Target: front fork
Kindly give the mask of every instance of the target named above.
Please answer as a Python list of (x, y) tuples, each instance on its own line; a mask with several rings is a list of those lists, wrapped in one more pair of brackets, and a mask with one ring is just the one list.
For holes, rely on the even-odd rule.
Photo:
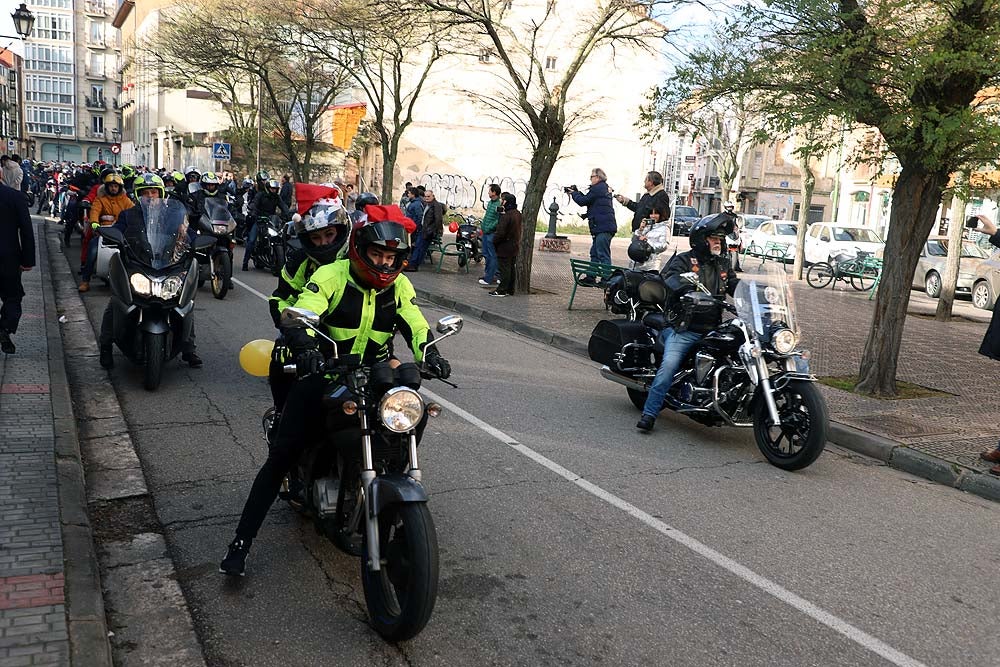
[(744, 362), (748, 369), (754, 371), (750, 374), (752, 379), (759, 385), (773, 425), (780, 426), (780, 420), (775, 399), (773, 393), (773, 386), (770, 380), (770, 373), (761, 346), (755, 339), (752, 343), (746, 342), (740, 352)]
[(373, 466), (372, 443), (372, 435), (369, 427), (367, 411), (363, 400), (359, 406), (362, 436), (362, 465), (361, 478), (364, 495), (365, 513), (365, 525), (367, 544), (368, 561), (367, 565), (370, 571), (380, 571), (380, 559), (378, 518), (375, 512), (371, 490), (371, 485), (377, 477)]

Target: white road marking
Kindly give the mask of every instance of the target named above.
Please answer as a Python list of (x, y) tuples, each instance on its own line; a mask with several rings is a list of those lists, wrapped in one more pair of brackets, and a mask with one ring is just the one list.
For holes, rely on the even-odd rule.
[[(598, 498), (630, 515), (661, 534), (708, 560), (737, 577), (779, 600), (899, 667), (926, 667), (926, 665), (765, 577), (753, 571), (694, 538), (667, 524), (621, 498), (588, 481), (582, 477), (532, 449), (472, 414), (422, 386), (420, 391), (453, 413), (509, 447)], [(264, 300), (269, 298), (241, 281), (233, 280)]]
[(269, 301), (269, 296), (262, 293), (258, 291), (246, 283), (242, 281), (232, 277), (232, 281), (247, 290), (251, 293), (266, 301)]

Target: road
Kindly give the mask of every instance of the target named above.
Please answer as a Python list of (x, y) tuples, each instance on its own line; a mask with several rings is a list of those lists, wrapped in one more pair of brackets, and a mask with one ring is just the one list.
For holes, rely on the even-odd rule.
[[(261, 272), (237, 273), (237, 290), (218, 302), (205, 287), (198, 295), (196, 319), (202, 370), (170, 362), (161, 389), (154, 394), (142, 390), (140, 373), (118, 354), (112, 376), (209, 665), (407, 664), (412, 665), (634, 664), (673, 665), (996, 665), (999, 653), (1000, 506), (918, 479), (831, 446), (811, 469), (789, 474), (765, 464), (748, 431), (708, 429), (675, 415), (663, 415), (652, 435), (638, 435), (633, 427), (637, 415), (621, 388), (601, 379), (593, 363), (472, 320), (443, 347), (459, 389), (432, 382), (425, 388), (455, 407), (430, 423), (420, 453), (441, 550), (440, 593), (432, 620), (420, 637), (399, 646), (386, 645), (367, 627), (357, 561), (338, 552), (281, 502), (275, 505), (251, 554), (248, 577), (235, 584), (216, 573), (254, 475), (266, 456), (259, 419), (271, 401), (265, 380), (245, 376), (236, 358), (243, 342), (274, 336), (264, 301), (250, 289), (269, 294), (274, 279)], [(96, 328), (108, 289), (97, 282), (84, 299)], [(428, 320), (444, 314), (426, 307)]]

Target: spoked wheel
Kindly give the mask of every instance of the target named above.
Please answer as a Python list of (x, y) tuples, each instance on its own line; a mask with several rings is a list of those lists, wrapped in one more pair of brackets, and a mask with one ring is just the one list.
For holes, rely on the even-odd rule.
[(975, 284), (972, 294), (972, 300), (975, 307), (981, 309), (989, 310), (993, 308), (995, 298), (988, 282), (984, 280)]
[(829, 263), (824, 262), (820, 262), (812, 265), (808, 270), (806, 277), (807, 283), (812, 287), (817, 289), (826, 287), (833, 279), (834, 275), (832, 267)]
[(641, 411), (643, 409), (649, 393), (630, 388), (626, 388), (629, 398), (635, 407)]
[(221, 252), (217, 257), (215, 263), (215, 269), (211, 284), (212, 293), (214, 297), (221, 300), (224, 299), (229, 290), (229, 286), (232, 275), (232, 262), (228, 252)]
[(436, 532), (429, 511), (424, 503), (403, 503), (386, 506), (378, 515), (381, 564), (380, 571), (371, 571), (367, 565), (368, 553), (367, 542), (362, 560), (362, 578), (366, 602), (372, 625), (378, 634), (388, 641), (395, 642), (406, 640), (416, 636), (428, 622), (436, 600), (439, 568)]
[(850, 282), (853, 288), (858, 291), (866, 291), (871, 289), (878, 277), (878, 270), (873, 268), (866, 268), (862, 270), (862, 274), (851, 277)]
[(757, 446), (772, 465), (790, 471), (802, 469), (813, 463), (823, 451), (827, 439), (828, 423), (828, 414), (825, 402), (813, 383), (791, 380), (783, 389), (775, 393), (778, 415), (781, 422), (780, 426), (773, 426), (766, 403), (760, 395), (754, 403), (754, 433)]

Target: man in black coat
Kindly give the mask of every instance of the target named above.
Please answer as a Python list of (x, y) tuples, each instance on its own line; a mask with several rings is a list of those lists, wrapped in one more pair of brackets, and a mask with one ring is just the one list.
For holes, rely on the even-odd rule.
[(663, 177), (658, 171), (649, 171), (646, 176), (644, 183), (646, 193), (642, 195), (638, 202), (633, 201), (619, 194), (615, 196), (616, 200), (633, 212), (632, 229), (633, 233), (638, 229), (643, 219), (649, 218), (651, 212), (655, 209), (659, 210), (664, 206), (668, 212), (670, 208), (670, 198), (663, 186)]
[(4, 185), (0, 185), (0, 303), (0, 351), (6, 354), (15, 354), (15, 346), (10, 337), (15, 333), (22, 313), (21, 303), (24, 293), (21, 277), (22, 272), (30, 270), (35, 264), (35, 238), (26, 200), (20, 192)]
[[(979, 353), (992, 359), (1000, 361), (1000, 315), (1000, 303), (994, 307), (990, 324), (979, 349)], [(983, 215), (979, 215), (979, 231), (989, 236), (990, 243), (995, 247), (1000, 248), (1000, 232), (995, 223)], [(1000, 476), (1000, 443), (996, 448), (981, 453), (980, 456), (983, 460), (994, 464), (989, 473)]]

